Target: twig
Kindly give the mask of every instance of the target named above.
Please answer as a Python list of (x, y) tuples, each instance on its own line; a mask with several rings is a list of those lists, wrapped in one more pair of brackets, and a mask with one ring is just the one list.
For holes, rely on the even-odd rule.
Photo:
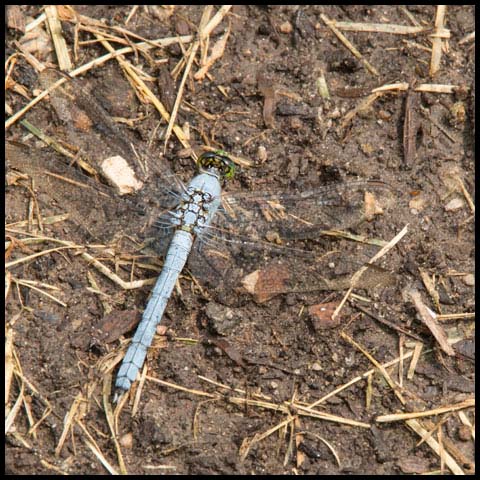
[(388, 384), (402, 404), (405, 405), (406, 401), (400, 391), (400, 387), (394, 382), (383, 365), (378, 362), (369, 352), (349, 336), (349, 335), (342, 331), (340, 336), (349, 342), (353, 345), (365, 355), (375, 366), (383, 376)]
[(55, 450), (55, 455), (59, 456), (65, 442), (67, 436), (69, 432), (73, 425), (75, 417), (76, 417), (76, 413), (80, 405), (84, 400), (82, 393), (78, 393), (73, 402), (68, 413), (65, 418), (64, 423), (63, 430)]
[(424, 411), (418, 412), (410, 412), (406, 413), (383, 415), (379, 416), (374, 420), (377, 422), (388, 422), (401, 421), (409, 419), (418, 418), (428, 416), (438, 415), (449, 412), (460, 410), (471, 407), (475, 407), (475, 400), (476, 399), (472, 398), (456, 404)]
[(110, 430), (117, 454), (121, 474), (127, 474), (127, 470), (124, 461), (119, 442), (118, 442), (116, 433), (117, 431), (115, 423), (115, 419), (110, 401), (111, 389), (111, 381), (112, 377), (111, 373), (107, 373), (103, 378), (102, 395), (104, 409), (106, 416), (107, 422)]
[[(133, 80), (138, 90), (150, 100), (165, 120), (170, 122), (171, 118), (170, 115), (162, 104), (145, 83), (137, 74), (129, 62), (122, 58), (122, 56), (116, 55), (116, 57), (121, 66), (124, 70)], [(172, 128), (177, 137), (184, 147), (184, 148), (191, 149), (190, 143), (189, 142), (180, 126), (175, 124)], [(114, 51), (113, 47), (99, 34), (95, 34), (105, 48), (113, 53)], [(193, 149), (191, 154), (194, 156)]]
[(36, 258), (47, 254), (65, 249), (80, 249), (84, 247), (71, 243), (66, 246), (58, 247), (46, 250), (24, 257), (14, 260), (5, 264), (5, 268), (7, 269), (19, 264), (23, 263), (28, 262)]
[(434, 33), (429, 36), (432, 38), (432, 53), (430, 67), (430, 71), (429, 73), (432, 78), (436, 74), (439, 68), (442, 54), (442, 38), (449, 38), (449, 31), (446, 29), (444, 29), (444, 23), (446, 11), (446, 5), (438, 5), (437, 8), (435, 18), (435, 29)]
[(418, 84), (420, 85), (416, 86), (414, 90), (418, 92), (440, 93), (444, 93), (449, 94), (455, 93), (455, 91), (458, 87), (454, 85), (438, 84)]
[(451, 356), (455, 355), (455, 352), (449, 343), (445, 332), (436, 319), (436, 314), (429, 309), (424, 303), (419, 292), (412, 288), (407, 292), (413, 303), (421, 319), (430, 331), (444, 352)]
[[(444, 451), (444, 456), (445, 462), (448, 467), (454, 474), (459, 475), (464, 475), (464, 472), (450, 455), (450, 454)], [(422, 438), (428, 435), (428, 431), (424, 429), (418, 421), (414, 419), (406, 420), (406, 424)], [(433, 437), (429, 437), (426, 442), (434, 452), (438, 455), (440, 455), (440, 447), (437, 441)]]
[[(35, 281), (24, 280), (12, 278), (12, 279), (16, 284), (24, 286), (33, 290), (39, 293), (40, 294), (45, 296), (64, 307), (67, 307), (67, 304), (66, 304), (55, 297), (39, 288), (34, 285)], [(41, 285), (45, 288), (50, 288), (58, 290), (58, 288), (57, 287), (53, 287), (49, 285), (46, 285), (42, 283)]]
[[(178, 89), (177, 95), (169, 121), (165, 135), (164, 148), (164, 153), (165, 153), (168, 141), (175, 123), (176, 117), (181, 101), (183, 93), (184, 86), (189, 74), (195, 56), (198, 49), (200, 45), (200, 41), (195, 41), (191, 47), (190, 53), (185, 67), (183, 76)], [(184, 145), (185, 149), (190, 147), (187, 147)]]
[(459, 45), (462, 45), (469, 42), (474, 41), (475, 41), (475, 31), (474, 31), (470, 33), (469, 33), (458, 42)]
[(403, 127), (403, 146), (404, 164), (410, 168), (416, 159), (416, 139), (419, 126), (416, 117), (416, 108), (418, 104), (419, 94), (409, 89), (407, 92), (405, 100), (405, 115)]
[(230, 34), (231, 26), (230, 23), (227, 30), (222, 36), (215, 44), (212, 48), (210, 56), (206, 58), (204, 63), (198, 71), (194, 75), (194, 80), (202, 80), (207, 75), (209, 70), (215, 62), (217, 60), (222, 57), (226, 46), (227, 41)]
[(351, 285), (349, 289), (346, 293), (342, 300), (339, 304), (335, 311), (332, 315), (332, 319), (336, 318), (353, 289), (356, 288), (358, 282), (361, 278), (363, 274), (367, 269), (369, 264), (371, 264), (380, 258), (384, 255), (398, 243), (408, 231), (408, 224), (402, 230), (383, 247), (362, 267), (352, 276), (351, 281)]
[(347, 31), (366, 32), (385, 33), (401, 35), (416, 35), (432, 31), (431, 28), (427, 28), (420, 26), (408, 26), (395, 24), (373, 23), (363, 23), (351, 22), (333, 21), (334, 26), (340, 30)]
[[(160, 39), (149, 42), (141, 42), (131, 47), (127, 47), (117, 50), (115, 50), (110, 53), (95, 59), (68, 73), (72, 77), (80, 75), (93, 68), (101, 65), (111, 59), (124, 54), (134, 51), (134, 47), (138, 48), (150, 49), (155, 46), (162, 47), (181, 42), (186, 43), (190, 42), (194, 39), (193, 35), (185, 35), (187, 36), (176, 37), (172, 37), (164, 39)], [(62, 78), (43, 91), (28, 104), (16, 113), (7, 119), (5, 123), (5, 129), (8, 129), (12, 125), (29, 110), (58, 87), (67, 81), (66, 78)]]
[(72, 65), (65, 40), (62, 33), (62, 27), (59, 19), (56, 5), (47, 5), (45, 8), (45, 13), (47, 18), (47, 22), (53, 42), (57, 57), (59, 69), (63, 71), (69, 71), (72, 69)]
[(324, 22), (332, 31), (343, 44), (350, 50), (352, 54), (362, 62), (367, 69), (369, 71), (373, 74), (377, 76), (379, 75), (378, 71), (371, 65), (353, 45), (340, 31), (335, 25), (335, 22), (330, 20), (326, 15), (322, 14), (320, 16)]
[(171, 134), (178, 110), (182, 99), (183, 89), (197, 51), (200, 46), (200, 42), (205, 40), (228, 12), (233, 5), (225, 5), (219, 9), (219, 10), (203, 29), (199, 30), (199, 39), (193, 43), (185, 68), (181, 82), (178, 89), (177, 95), (171, 115), (165, 136), (164, 151), (166, 150), (167, 143)]

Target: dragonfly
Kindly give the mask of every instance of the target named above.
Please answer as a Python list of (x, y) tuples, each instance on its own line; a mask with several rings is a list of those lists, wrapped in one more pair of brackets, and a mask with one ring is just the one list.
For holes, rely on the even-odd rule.
[[(326, 206), (329, 195), (331, 203), (333, 196), (338, 203), (342, 189), (345, 202), (347, 196), (358, 201), (358, 194), (365, 188), (376, 189), (387, 186), (379, 182), (351, 182), (343, 185), (329, 186), (319, 190), (306, 191), (296, 195), (289, 193), (278, 194), (234, 195), (222, 195), (222, 185), (234, 177), (235, 165), (224, 150), (203, 153), (196, 162), (199, 172), (183, 189), (176, 207), (162, 216), (157, 223), (166, 235), (173, 235), (169, 245), (162, 271), (152, 291), (151, 296), (116, 377), (114, 402), (130, 389), (142, 367), (148, 350), (153, 340), (157, 326), (160, 322), (177, 280), (186, 263), (195, 241), (197, 256), (201, 256), (209, 247), (221, 248), (221, 243), (261, 248), (280, 253), (307, 253), (301, 249), (263, 243), (258, 236), (259, 225), (269, 225), (273, 223), (271, 216), (269, 221), (262, 220), (260, 216), (268, 215), (264, 209), (256, 209), (254, 205), (261, 200), (264, 208), (269, 203), (283, 225), (283, 230), (292, 230), (293, 223), (302, 225), (304, 231), (307, 226), (314, 227), (313, 223), (292, 213), (292, 203), (303, 203), (303, 218), (313, 206), (318, 210), (322, 203)], [(257, 226), (257, 237), (248, 238), (247, 232), (252, 229), (253, 225)], [(276, 293), (272, 287), (269, 294)], [(284, 211), (289, 203), (291, 208)], [(351, 202), (349, 208), (355, 209)], [(344, 211), (348, 207), (344, 204)]]
[(218, 151), (202, 154), (198, 160), (199, 173), (189, 183), (182, 194), (181, 199), (176, 209), (168, 213), (168, 217), (164, 219), (163, 228), (171, 226), (176, 229), (168, 249), (162, 271), (153, 289), (152, 293), (136, 331), (118, 372), (115, 384), (116, 391), (114, 401), (118, 400), (130, 387), (143, 365), (148, 349), (152, 342), (157, 326), (160, 322), (174, 287), (191, 251), (195, 237), (202, 238), (210, 225), (221, 203), (222, 182), (232, 178), (234, 173), (234, 164), (224, 151)]
[[(111, 204), (110, 216), (130, 216), (132, 228), (136, 228), (145, 221), (139, 203), (159, 212), (154, 232), (156, 246), (164, 257), (163, 268), (153, 288), (145, 309), (116, 376), (114, 401), (118, 401), (131, 388), (144, 364), (147, 353), (179, 276), (186, 266), (193, 276), (225, 299), (248, 287), (246, 279), (252, 279), (251, 275), (259, 272), (259, 265), (269, 265), (262, 272), (270, 272), (270, 276), (262, 287), (262, 297), (258, 301), (265, 301), (281, 293), (341, 289), (326, 273), (321, 261), (316, 257), (311, 242), (326, 232), (332, 233), (337, 229), (354, 229), (367, 220), (365, 212), (365, 192), (374, 192), (380, 205), (387, 208), (392, 200), (392, 189), (379, 180), (357, 180), (333, 183), (310, 189), (277, 191), (253, 191), (227, 192), (224, 188), (235, 176), (235, 164), (224, 150), (204, 152), (197, 160), (198, 173), (185, 185), (164, 162), (148, 160), (150, 179), (138, 193), (121, 197), (109, 187), (102, 184), (101, 191), (106, 193), (101, 199), (107, 206)], [(79, 131), (69, 138), (70, 143), (80, 143), (92, 157), (118, 153), (128, 157), (128, 144), (100, 106), (96, 104), (93, 114), (84, 108), (89, 117), (96, 117), (93, 122), (107, 123), (93, 132)], [(100, 209), (88, 217), (81, 215), (81, 201), (78, 206), (85, 230), (95, 237), (105, 237), (118, 230), (114, 219), (100, 215)], [(63, 100), (72, 101), (68, 96), (59, 94), (52, 104), (58, 116), (65, 115), (66, 108)], [(90, 107), (96, 103), (94, 99), (81, 103)], [(67, 191), (63, 198), (71, 196)]]

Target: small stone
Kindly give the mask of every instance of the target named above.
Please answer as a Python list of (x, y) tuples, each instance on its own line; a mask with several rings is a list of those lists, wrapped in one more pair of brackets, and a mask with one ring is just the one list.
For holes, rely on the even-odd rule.
[(312, 365), (311, 369), (315, 371), (321, 371), (322, 369), (321, 365), (317, 362), (314, 362)]
[(133, 193), (142, 188), (143, 183), (136, 178), (134, 171), (123, 157), (118, 155), (107, 158), (100, 164), (104, 174), (117, 188), (120, 195)]
[(382, 109), (378, 111), (377, 114), (380, 120), (387, 121), (391, 118), (391, 114), (390, 113)]
[(240, 321), (240, 317), (234, 313), (234, 311), (228, 307), (219, 304), (212, 301), (206, 306), (205, 313), (209, 320), (209, 328), (220, 335), (228, 335), (237, 326)]
[(267, 152), (266, 148), (262, 145), (260, 147), (259, 145), (257, 152), (257, 156), (258, 160), (262, 163), (266, 161), (267, 159)]
[(445, 211), (455, 211), (460, 209), (464, 207), (464, 203), (462, 199), (457, 197), (455, 198), (454, 198), (450, 201), (444, 206)]
[(468, 286), (474, 286), (475, 284), (475, 278), (473, 274), (468, 274), (463, 277), (463, 282)]
[(466, 110), (465, 105), (463, 102), (459, 101), (459, 102), (454, 103), (450, 109), (450, 116), (451, 114), (450, 123), (454, 126), (465, 123), (466, 118)]
[(292, 24), (290, 22), (286, 21), (280, 25), (279, 29), (281, 33), (287, 34), (291, 33), (293, 30)]
[(296, 130), (301, 128), (303, 124), (299, 117), (293, 116), (290, 121), (290, 126), (291, 128)]
[(426, 201), (425, 197), (421, 195), (416, 196), (410, 200), (409, 205), (410, 209), (415, 210), (417, 214), (424, 209), (426, 202)]
[(168, 328), (164, 325), (157, 325), (156, 330), (156, 334), (160, 336), (165, 336)]
[(330, 302), (314, 305), (308, 307), (308, 312), (314, 328), (316, 331), (321, 330), (334, 328), (338, 326), (340, 322), (340, 318), (338, 317), (334, 319), (332, 316), (338, 306), (338, 302)]
[(360, 148), (362, 151), (366, 156), (370, 156), (373, 152), (374, 150), (373, 146), (369, 143), (360, 143)]
[(119, 442), (122, 447), (130, 449), (133, 445), (133, 435), (131, 432), (125, 434), (120, 437)]

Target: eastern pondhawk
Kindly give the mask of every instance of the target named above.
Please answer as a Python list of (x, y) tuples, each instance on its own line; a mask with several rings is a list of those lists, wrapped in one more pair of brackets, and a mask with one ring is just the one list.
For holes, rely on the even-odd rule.
[[(297, 192), (252, 192), (222, 193), (222, 184), (233, 176), (234, 165), (224, 151), (214, 151), (201, 155), (198, 161), (199, 173), (186, 186), (161, 162), (150, 162), (150, 176), (154, 180), (139, 196), (154, 198), (159, 215), (157, 235), (163, 247), (169, 246), (161, 275), (158, 279), (139, 325), (117, 375), (116, 384), (116, 397), (129, 390), (143, 364), (147, 352), (179, 275), (189, 258), (188, 268), (196, 277), (231, 295), (241, 279), (267, 261), (275, 261), (277, 278), (267, 287), (271, 295), (304, 288), (315, 290), (317, 283), (324, 281), (323, 272), (319, 271), (316, 259), (304, 240), (319, 235), (321, 230), (354, 227), (365, 219), (363, 208), (365, 191), (373, 191), (390, 196), (389, 187), (378, 181), (358, 181), (330, 184), (319, 188)], [(100, 134), (109, 136), (109, 142), (94, 139), (90, 130), (90, 141), (81, 140), (82, 131), (69, 141), (82, 144), (94, 158), (104, 157), (107, 153), (100, 152), (96, 145), (101, 144), (103, 150), (127, 155), (124, 138), (116, 142), (117, 132), (115, 126), (102, 127)], [(138, 203), (123, 199), (117, 208), (118, 214), (134, 216)], [(96, 231), (109, 232), (107, 222), (97, 220)], [(52, 103), (59, 117), (63, 112), (63, 108)], [(92, 228), (88, 219), (83, 219), (89, 232)], [(109, 192), (107, 203), (115, 202)]]

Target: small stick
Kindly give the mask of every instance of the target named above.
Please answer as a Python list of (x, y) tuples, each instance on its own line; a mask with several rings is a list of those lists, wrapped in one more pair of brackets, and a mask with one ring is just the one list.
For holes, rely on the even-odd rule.
[(334, 26), (340, 30), (347, 31), (365, 32), (386, 33), (401, 35), (417, 35), (423, 33), (428, 32), (432, 29), (419, 26), (407, 26), (395, 24), (371, 23), (363, 23), (349, 22), (333, 21)]
[(443, 351), (451, 356), (455, 355), (455, 351), (451, 346), (448, 341), (447, 335), (436, 319), (436, 314), (429, 309), (423, 302), (420, 292), (412, 288), (407, 292), (417, 311), (422, 321), (428, 328)]
[[(428, 432), (416, 419), (410, 419), (406, 420), (406, 424), (416, 433), (422, 438), (427, 436)], [(444, 456), (445, 462), (452, 472), (453, 473), (459, 475), (463, 475), (465, 474), (449, 453), (444, 452)], [(429, 437), (426, 442), (434, 452), (438, 455), (440, 455), (440, 447), (437, 441), (433, 437)]]
[(473, 214), (475, 213), (475, 206), (473, 201), (463, 182), (459, 176), (457, 175), (455, 178), (468, 204), (470, 209)]
[(444, 23), (446, 11), (446, 5), (438, 5), (437, 7), (435, 19), (435, 32), (429, 36), (432, 38), (432, 53), (430, 67), (430, 71), (429, 73), (432, 78), (436, 74), (439, 68), (442, 54), (442, 38), (446, 38), (445, 32), (450, 32), (444, 29)]
[(405, 406), (406, 401), (400, 391), (400, 387), (394, 382), (383, 365), (376, 360), (368, 351), (354, 340), (345, 332), (341, 332), (340, 334), (342, 338), (343, 338), (349, 342), (364, 354), (370, 361), (379, 371), (382, 375), (401, 403)]
[(175, 123), (176, 116), (180, 105), (183, 93), (184, 86), (187, 79), (195, 56), (200, 45), (200, 41), (196, 41), (192, 46), (190, 52), (178, 90), (176, 100), (173, 107), (170, 117), (167, 129), (165, 136), (164, 147), (164, 153), (165, 153), (168, 141)]
[(352, 276), (351, 281), (351, 285), (349, 289), (338, 306), (335, 311), (332, 315), (332, 319), (335, 319), (338, 315), (353, 289), (356, 287), (357, 283), (361, 277), (368, 267), (368, 264), (371, 264), (380, 258), (384, 255), (398, 243), (408, 231), (408, 223), (398, 234), (383, 247), (362, 267)]
[(409, 368), (407, 372), (407, 379), (412, 380), (415, 372), (416, 367), (422, 351), (423, 347), (423, 343), (421, 342), (416, 342), (415, 344), (412, 361), (411, 359)]
[(405, 100), (405, 115), (403, 129), (403, 147), (404, 163), (408, 168), (416, 161), (416, 140), (418, 128), (418, 123), (416, 120), (416, 110), (419, 95), (410, 89), (407, 92)]
[(440, 93), (444, 93), (449, 94), (455, 93), (455, 91), (458, 87), (454, 85), (440, 84), (421, 84), (417, 86), (416, 86), (414, 90), (418, 92)]
[[(67, 79), (62, 77), (55, 83), (43, 91), (28, 104), (16, 113), (7, 119), (5, 123), (5, 129), (8, 129), (12, 125), (29, 110), (58, 87), (67, 81)], [(80, 75), (93, 68), (101, 65), (111, 59), (133, 51), (133, 47), (126, 47), (121, 49), (112, 51), (112, 52), (97, 58), (68, 73), (72, 77)], [(193, 35), (185, 35), (187, 36), (173, 37), (151, 41), (149, 43), (143, 42), (133, 45), (137, 48), (151, 49), (154, 46), (162, 47), (181, 42), (189, 43), (194, 39)]]
[(189, 57), (187, 61), (182, 79), (178, 89), (177, 97), (173, 108), (165, 136), (164, 151), (165, 153), (166, 148), (176, 117), (181, 101), (183, 93), (183, 89), (197, 51), (200, 46), (200, 42), (204, 41), (211, 33), (217, 25), (221, 22), (223, 18), (228, 12), (231, 9), (232, 5), (226, 5), (221, 7), (215, 15), (199, 33), (199, 40), (195, 41), (192, 46)]
[(324, 22), (332, 31), (343, 44), (350, 50), (352, 54), (362, 62), (369, 72), (370, 71), (373, 75), (379, 76), (379, 72), (371, 65), (353, 45), (340, 31), (335, 25), (335, 22), (331, 21), (328, 17), (321, 13), (320, 17)]
[(456, 404), (424, 411), (404, 413), (383, 415), (379, 416), (374, 420), (377, 422), (391, 422), (423, 417), (437, 415), (445, 413), (463, 409), (475, 406), (475, 398), (471, 398)]
[(475, 41), (475, 31), (469, 33), (458, 42), (459, 45), (463, 45), (465, 43), (472, 42), (470, 41)]
[[(140, 91), (151, 101), (166, 121), (170, 121), (170, 115), (162, 104), (145, 83), (136, 73), (128, 61), (117, 55), (117, 59), (122, 67), (135, 82), (138, 89)], [(185, 148), (192, 148), (185, 136), (183, 131), (179, 125), (175, 124), (172, 128), (179, 140)], [(113, 53), (114, 51), (113, 47), (98, 34), (95, 34), (105, 48)]]
[[(34, 285), (35, 282), (26, 280), (22, 280), (13, 278), (12, 280), (17, 284), (20, 285), (27, 287), (49, 298), (55, 302), (66, 308), (68, 305), (58, 299), (52, 295), (40, 289), (35, 286)], [(53, 288), (58, 290), (58, 288), (43, 284), (40, 284), (45, 288)]]
[(16, 260), (6, 263), (5, 264), (5, 268), (7, 269), (19, 264), (27, 262), (36, 258), (53, 252), (58, 251), (65, 249), (75, 249), (84, 248), (81, 246), (73, 244), (66, 246), (58, 247), (38, 252), (29, 256), (16, 259)]
[(346, 127), (357, 113), (369, 107), (377, 98), (381, 96), (381, 92), (376, 92), (371, 94), (363, 100), (354, 108), (346, 114), (340, 125), (341, 130)]
[(450, 314), (443, 314), (437, 315), (437, 320), (440, 321), (457, 320), (464, 319), (468, 319), (475, 318), (476, 315), (475, 312), (464, 312), (466, 313)]
[(58, 15), (57, 6), (53, 5), (47, 5), (45, 8), (45, 13), (47, 18), (47, 22), (57, 56), (59, 69), (63, 71), (70, 71), (73, 67), (70, 58), (65, 40), (62, 33), (62, 27)]

